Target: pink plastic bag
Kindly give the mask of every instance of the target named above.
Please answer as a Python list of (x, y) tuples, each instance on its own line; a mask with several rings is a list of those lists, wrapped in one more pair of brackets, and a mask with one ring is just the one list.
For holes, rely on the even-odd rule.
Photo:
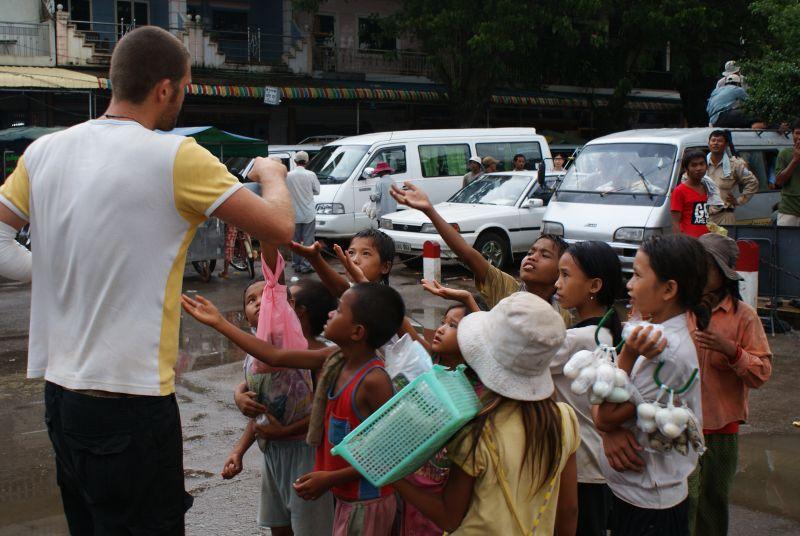
[[(288, 302), (286, 286), (279, 283), (279, 278), (285, 267), (285, 262), (282, 256), (278, 252), (275, 274), (270, 270), (262, 255), (262, 269), (266, 284), (263, 291), (256, 336), (278, 348), (291, 349), (308, 349), (308, 344), (303, 334), (299, 319)], [(253, 358), (250, 371), (257, 374), (267, 373), (276, 369)]]

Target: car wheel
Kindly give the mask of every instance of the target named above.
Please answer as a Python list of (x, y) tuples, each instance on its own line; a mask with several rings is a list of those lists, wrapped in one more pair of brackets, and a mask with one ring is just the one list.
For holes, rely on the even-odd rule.
[(408, 268), (414, 270), (421, 270), (423, 265), (423, 260), (421, 256), (417, 255), (399, 255), (400, 261)]
[(480, 235), (473, 246), (490, 264), (498, 268), (502, 268), (508, 263), (509, 251), (507, 240), (502, 236), (494, 232), (485, 232)]

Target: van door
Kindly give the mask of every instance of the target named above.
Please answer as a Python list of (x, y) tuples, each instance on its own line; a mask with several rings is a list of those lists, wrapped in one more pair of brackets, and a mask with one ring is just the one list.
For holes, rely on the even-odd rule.
[[(758, 178), (759, 190), (746, 204), (738, 207), (735, 212), (736, 224), (741, 225), (747, 224), (754, 225), (770, 225), (777, 210), (777, 205), (780, 200), (780, 193), (775, 183), (776, 170), (775, 169), (778, 152), (778, 148), (766, 147), (746, 148), (738, 150), (738, 156), (746, 162), (751, 172)], [(735, 189), (733, 194), (738, 195), (741, 189)]]
[(434, 204), (445, 201), (462, 188), (463, 177), (467, 172), (467, 162), (471, 155), (470, 145), (466, 142), (459, 143), (419, 144), (417, 148), (420, 170), (419, 177), (410, 181), (425, 191)]
[(365, 169), (370, 168), (374, 169), (380, 162), (384, 162), (394, 169), (392, 177), (396, 183), (401, 183), (409, 178), (406, 159), (406, 144), (378, 148), (361, 171), (354, 183), (355, 229), (361, 229), (376, 225), (360, 210), (368, 201), (377, 179), (373, 177), (367, 178), (362, 177)]

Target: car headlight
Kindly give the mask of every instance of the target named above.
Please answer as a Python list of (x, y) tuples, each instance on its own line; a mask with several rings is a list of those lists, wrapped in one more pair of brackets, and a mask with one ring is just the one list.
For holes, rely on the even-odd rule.
[[(438, 233), (433, 223), (423, 223), (420, 230), (421, 233), (436, 234)], [(456, 223), (449, 224), (458, 232), (460, 233), (460, 226)]]
[(317, 203), (316, 206), (316, 214), (344, 214), (345, 212), (343, 204), (339, 203)]
[(379, 226), (381, 229), (392, 230), (393, 226), (392, 221), (386, 218), (381, 218), (379, 221)]
[(660, 228), (622, 227), (617, 229), (614, 234), (613, 240), (619, 242), (640, 243), (652, 236), (663, 234), (663, 230)]
[(564, 228), (563, 224), (556, 222), (544, 221), (542, 228), (542, 234), (546, 234), (563, 237), (564, 235)]

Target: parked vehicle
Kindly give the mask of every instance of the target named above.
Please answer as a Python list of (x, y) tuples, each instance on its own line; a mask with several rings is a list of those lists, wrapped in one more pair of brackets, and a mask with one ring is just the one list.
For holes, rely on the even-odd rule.
[[(484, 175), (457, 192), (448, 201), (434, 205), (436, 209), (446, 221), (458, 229), (461, 236), (495, 266), (502, 267), (509, 264), (514, 254), (526, 252), (539, 235), (545, 206), (549, 202), (557, 175), (541, 175), (545, 182), (541, 184), (536, 171), (520, 172), (499, 172)], [(401, 260), (411, 265), (417, 264), (425, 242), (431, 240), (440, 242), (443, 259), (455, 258), (430, 221), (421, 211), (409, 209), (386, 215), (380, 219), (380, 228), (392, 237)]]
[[(617, 251), (626, 270), (630, 271), (635, 253), (642, 241), (650, 236), (672, 232), (669, 198), (682, 175), (681, 160), (684, 153), (691, 149), (706, 149), (711, 128), (635, 130), (617, 133), (593, 140), (583, 147), (558, 188), (544, 215), (543, 232), (563, 236), (567, 242), (590, 240), (605, 240)], [(791, 146), (791, 139), (774, 131), (731, 130), (732, 146), (749, 164), (751, 170), (759, 179), (759, 192), (746, 204), (735, 211), (738, 224), (770, 224), (781, 194), (768, 188), (769, 175), (774, 173), (777, 154), (780, 149)]]
[(326, 145), (307, 167), (316, 173), (321, 183), (321, 193), (315, 197), (317, 213), (316, 236), (331, 238), (345, 238), (376, 224), (361, 211), (377, 179), (372, 176), (372, 170), (382, 161), (395, 170), (392, 176), (395, 182), (411, 181), (427, 193), (433, 203), (445, 201), (462, 188), (462, 179), (467, 170), (467, 161), (472, 156), (492, 156), (500, 161), (498, 169), (510, 168), (513, 155), (520, 153), (525, 155), (530, 166), (545, 159), (548, 170), (552, 167), (550, 151), (546, 140), (532, 128), (499, 128), (495, 129), (454, 129), (387, 132), (344, 138)]

